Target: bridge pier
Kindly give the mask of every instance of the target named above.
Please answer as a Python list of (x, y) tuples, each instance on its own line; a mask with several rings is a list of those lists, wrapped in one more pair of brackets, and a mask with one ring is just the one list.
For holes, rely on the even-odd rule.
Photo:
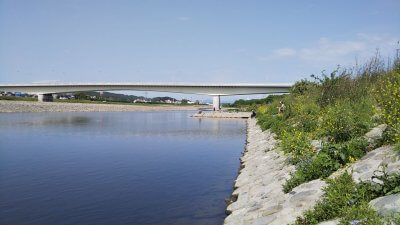
[(52, 102), (53, 100), (53, 95), (51, 94), (38, 94), (38, 101), (41, 102)]
[(218, 112), (221, 108), (220, 107), (220, 97), (219, 95), (215, 95), (214, 97), (213, 95), (213, 108), (216, 112), (218, 109)]

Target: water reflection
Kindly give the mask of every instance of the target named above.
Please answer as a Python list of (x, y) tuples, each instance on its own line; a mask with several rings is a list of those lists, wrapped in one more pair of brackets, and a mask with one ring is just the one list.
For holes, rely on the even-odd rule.
[(29, 225), (54, 224), (94, 224), (98, 225), (149, 224), (222, 224), (224, 217), (225, 204), (224, 199), (232, 192), (232, 186), (239, 164), (238, 159), (243, 148), (245, 139), (245, 120), (194, 119), (190, 117), (192, 112), (123, 112), (116, 113), (20, 113), (0, 114), (0, 224), (25, 224)]
[[(89, 125), (89, 123), (93, 122), (91, 118), (87, 116), (70, 116), (72, 117), (52, 118), (46, 118), (48, 117), (43, 118), (39, 118), (35, 121), (31, 121), (17, 122), (16, 125), (21, 125), (25, 126), (53, 126), (51, 125), (57, 126), (61, 125), (78, 126)], [(10, 120), (11, 123), (8, 125), (15, 125)], [(1, 123), (0, 126), (2, 125)]]
[[(68, 128), (72, 128), (75, 132), (84, 133), (89, 132), (94, 135), (143, 136), (187, 136), (191, 138), (196, 137), (206, 137), (239, 135), (243, 133), (243, 129), (238, 129), (238, 126), (243, 126), (243, 121), (239, 120), (210, 119), (205, 120), (194, 118), (189, 118), (191, 113), (185, 112), (176, 112), (172, 113), (164, 112), (150, 112), (144, 113), (140, 112), (122, 113), (78, 113), (62, 113), (30, 114), (26, 117), (27, 113), (22, 113), (17, 116), (10, 114), (5, 114), (0, 117), (0, 126), (7, 130), (7, 127), (18, 127), (22, 129), (31, 126), (50, 126)], [(158, 126), (148, 126), (148, 124), (155, 124)], [(75, 126), (82, 128), (76, 131)], [(193, 121), (197, 121), (197, 125)]]

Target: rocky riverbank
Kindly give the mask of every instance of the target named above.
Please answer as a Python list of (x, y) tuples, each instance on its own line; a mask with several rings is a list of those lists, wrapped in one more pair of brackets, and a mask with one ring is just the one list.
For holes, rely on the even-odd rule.
[(199, 110), (200, 107), (196, 106), (182, 106), (170, 105), (172, 106), (164, 105), (149, 106), (141, 105), (129, 105), (107, 104), (99, 104), (77, 103), (71, 103), (49, 102), (39, 102), (17, 101), (0, 101), (0, 113), (15, 112), (109, 112), (132, 111), (150, 111), (173, 110)]
[[(241, 158), (241, 169), (234, 185), (234, 191), (232, 195), (232, 203), (228, 205), (227, 210), (228, 215), (223, 223), (227, 225), (252, 224), (256, 225), (260, 224), (274, 224), (279, 225), (292, 223), (306, 210), (312, 208), (323, 193), (323, 189), (327, 184), (319, 179), (303, 184), (295, 188), (290, 192), (286, 194), (282, 191), (282, 185), (289, 177), (291, 172), (295, 170), (294, 166), (287, 164), (285, 155), (277, 148), (277, 141), (274, 135), (268, 131), (263, 132), (257, 124), (255, 119), (248, 119), (247, 134), (247, 142), (244, 154)], [(357, 181), (371, 179), (375, 170), (383, 163), (387, 164), (388, 168), (388, 172), (400, 172), (400, 162), (398, 157), (391, 146), (383, 146), (370, 152), (360, 160), (351, 165), (346, 169), (353, 172), (353, 179)], [(396, 211), (400, 211), (400, 194), (375, 199), (369, 204), (381, 214), (385, 214)], [(327, 225), (338, 224), (338, 220), (321, 223)], [(331, 176), (336, 176), (345, 170), (344, 168)], [(381, 135), (378, 131), (376, 136)]]

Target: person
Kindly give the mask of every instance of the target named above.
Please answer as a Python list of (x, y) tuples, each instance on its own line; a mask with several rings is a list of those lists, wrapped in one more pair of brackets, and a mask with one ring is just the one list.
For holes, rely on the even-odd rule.
[(254, 118), (256, 116), (256, 112), (254, 111), (252, 111), (251, 116), (251, 118)]
[(280, 114), (284, 112), (286, 107), (283, 102), (284, 101), (280, 101), (279, 103), (279, 107), (277, 107), (278, 109), (278, 113)]

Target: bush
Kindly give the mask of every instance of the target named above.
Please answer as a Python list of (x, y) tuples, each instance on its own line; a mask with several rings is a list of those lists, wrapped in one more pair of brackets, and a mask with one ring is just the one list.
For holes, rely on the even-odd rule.
[(308, 158), (315, 154), (316, 150), (310, 143), (311, 140), (309, 138), (306, 134), (306, 133), (296, 130), (291, 131), (293, 132), (288, 132), (284, 131), (282, 135), (281, 140), (280, 146), (281, 146), (283, 151), (287, 154), (290, 154), (289, 161), (290, 163), (295, 164)]
[(335, 179), (328, 179), (327, 182), (328, 186), (324, 188), (324, 193), (321, 199), (316, 204), (312, 210), (306, 210), (303, 217), (298, 217), (295, 224), (316, 224), (323, 221), (331, 219), (336, 218), (344, 214), (345, 208), (348, 205), (356, 199), (357, 191), (355, 182), (353, 180), (351, 174), (345, 173)]
[(365, 155), (367, 149), (368, 143), (364, 138), (354, 138), (344, 143), (326, 145), (322, 150), (322, 152), (324, 152), (330, 156), (333, 159), (338, 162), (342, 165), (344, 165), (348, 163), (351, 163)]
[(293, 188), (303, 183), (314, 180), (320, 178), (326, 178), (335, 171), (340, 168), (341, 165), (327, 154), (323, 152), (316, 155), (312, 160), (305, 161), (298, 165), (297, 170), (291, 174), (291, 178), (283, 185), (283, 191), (286, 193), (290, 192)]
[[(370, 188), (365, 184), (356, 184), (353, 180), (351, 175), (346, 172), (334, 179), (328, 179), (327, 182), (328, 186), (324, 188), (324, 193), (321, 199), (316, 204), (312, 210), (307, 210), (302, 217), (298, 217), (295, 224), (316, 224), (323, 221), (346, 216), (350, 219), (354, 219), (354, 217), (352, 216), (361, 215), (356, 213), (357, 210), (364, 210), (362, 215), (367, 216), (371, 215), (371, 212), (364, 207), (364, 204), (377, 197), (377, 196), (370, 192)], [(364, 219), (365, 217), (358, 217), (358, 219)]]
[[(386, 168), (384, 166), (379, 170), (375, 171), (375, 173), (380, 175), (373, 176), (370, 181), (355, 183), (350, 174), (346, 172), (342, 174), (334, 179), (327, 179), (327, 185), (324, 189), (324, 193), (320, 200), (316, 204), (313, 209), (305, 211), (302, 217), (298, 217), (295, 223), (299, 225), (314, 224), (324, 221), (336, 218), (341, 218), (341, 224), (348, 224), (353, 221), (359, 221), (359, 224), (385, 224), (399, 224), (395, 222), (400, 221), (400, 214), (391, 216), (390, 218), (380, 218), (376, 212), (369, 207), (368, 202), (378, 197), (391, 194), (399, 193), (400, 181), (400, 174), (390, 174), (386, 173)], [(374, 179), (379, 179), (380, 183), (374, 183)]]
[(323, 147), (323, 148), (316, 156), (309, 160), (298, 164), (297, 169), (294, 173), (291, 174), (291, 178), (283, 185), (283, 191), (286, 193), (291, 191), (295, 187), (303, 183), (311, 181), (315, 179), (321, 178), (325, 178), (329, 176), (335, 171), (341, 167), (346, 164), (354, 161), (364, 156), (366, 152), (366, 148), (368, 144), (364, 138), (356, 138), (344, 143), (327, 145)]
[(296, 95), (310, 95), (310, 92), (316, 91), (318, 85), (316, 82), (312, 82), (305, 79), (297, 82), (292, 86), (290, 93)]
[(384, 224), (391, 225), (396, 225), (400, 224), (400, 213), (394, 213), (394, 214), (387, 216), (384, 218)]
[(327, 107), (324, 112), (323, 120), (322, 124), (323, 130), (323, 134), (329, 137), (331, 141), (336, 143), (341, 142), (347, 141), (354, 137), (359, 137), (365, 134), (368, 130), (372, 124), (373, 106), (371, 101), (365, 99), (357, 103), (352, 102), (348, 101), (341, 101), (337, 102), (331, 106)]
[(243, 100), (243, 99), (236, 100), (234, 103), (230, 104), (226, 104), (227, 107), (234, 107), (239, 108), (240, 111), (256, 111), (259, 106), (268, 104), (275, 100), (283, 99), (284, 95), (268, 95), (266, 98), (260, 99)]
[(312, 132), (316, 130), (318, 126), (318, 120), (320, 111), (320, 107), (313, 100), (308, 97), (304, 96), (298, 96), (288, 102), (289, 107), (288, 108), (290, 114), (288, 119), (290, 124), (291, 124), (297, 129), (306, 132)]
[(320, 106), (324, 107), (331, 104), (334, 104), (337, 100), (348, 99), (350, 95), (349, 93), (354, 90), (353, 85), (354, 82), (349, 73), (345, 70), (339, 71), (339, 67), (338, 69), (332, 72), (329, 76), (322, 72), (322, 78), (318, 77), (319, 76), (312, 75), (313, 78), (320, 83), (319, 90), (320, 88), (320, 92), (317, 100)]
[(340, 223), (342, 225), (356, 224), (359, 225), (383, 225), (383, 223), (377, 212), (372, 209), (368, 204), (367, 202), (362, 202), (360, 205), (349, 207), (346, 211), (343, 218), (341, 218)]
[(271, 130), (271, 131), (280, 137), (284, 131), (289, 132), (294, 128), (288, 121), (289, 116), (290, 118), (290, 110), (286, 110), (283, 114), (278, 114), (278, 112), (277, 108), (281, 99), (275, 99), (271, 104), (264, 106), (259, 107), (257, 111), (257, 115), (258, 123), (260, 126), (262, 130), (272, 129)]
[(371, 181), (366, 184), (363, 182), (361, 183), (370, 187), (370, 192), (377, 196), (382, 196), (396, 194), (400, 193), (400, 174), (394, 173), (389, 174), (387, 171), (387, 167), (386, 165), (382, 165), (378, 170), (374, 171), (374, 175), (372, 176)]
[(382, 111), (382, 116), (385, 123), (390, 126), (389, 133), (389, 143), (400, 143), (400, 66), (396, 69), (384, 77), (374, 90), (374, 96), (378, 104)]
[[(284, 130), (285, 131), (289, 130), (290, 128), (281, 115), (275, 114), (271, 114), (267, 112), (263, 114), (257, 113), (258, 123), (260, 126), (262, 130), (272, 129), (271, 130), (271, 131), (280, 137)], [(268, 107), (269, 109), (267, 110), (270, 110), (270, 107)]]

